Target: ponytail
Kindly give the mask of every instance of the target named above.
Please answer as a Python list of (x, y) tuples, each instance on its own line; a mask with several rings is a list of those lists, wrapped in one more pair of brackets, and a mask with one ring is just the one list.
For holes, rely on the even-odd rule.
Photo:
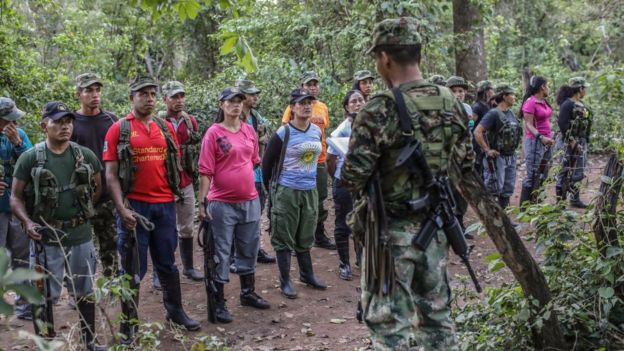
[(220, 123), (224, 121), (225, 119), (224, 112), (222, 108), (219, 108), (215, 121), (215, 123)]
[(568, 98), (570, 98), (580, 91), (580, 87), (578, 87), (574, 88), (564, 84), (565, 85), (561, 86), (557, 93), (556, 100), (557, 105), (559, 105), (559, 106), (565, 102)]
[[(529, 84), (523, 97), (521, 105), (520, 104), (519, 118), (523, 118), (523, 106), (528, 99), (529, 98), (539, 92), (540, 88), (548, 82), (544, 77), (540, 76), (532, 76), (529, 80)], [(545, 103), (549, 105), (548, 102)]]

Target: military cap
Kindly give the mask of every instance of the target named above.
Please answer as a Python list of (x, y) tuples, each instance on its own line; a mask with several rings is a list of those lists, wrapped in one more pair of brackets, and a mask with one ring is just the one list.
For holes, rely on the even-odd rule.
[(447, 79), (446, 84), (447, 87), (450, 88), (457, 86), (462, 87), (467, 90), (469, 86), (466, 82), (463, 77), (456, 76), (452, 76)]
[(236, 83), (236, 87), (242, 92), (246, 94), (258, 94), (262, 91), (258, 89), (253, 81), (249, 80), (238, 80)]
[(353, 79), (357, 82), (367, 79), (373, 79), (375, 78), (373, 74), (368, 70), (361, 70), (356, 72), (355, 73)]
[(500, 83), (502, 84), (499, 84), (494, 88), (495, 94), (499, 95), (500, 94), (515, 94), (515, 90), (508, 84), (504, 83)]
[(443, 86), (446, 86), (446, 79), (441, 75), (434, 75), (430, 77), (429, 80), (431, 83)]
[(484, 80), (477, 83), (477, 93), (480, 93), (485, 91), (489, 89), (493, 89), (493, 85), (490, 81), (486, 80)]
[(291, 94), (290, 95), (290, 104), (294, 104), (302, 101), (307, 99), (316, 100), (317, 100), (316, 97), (315, 97), (308, 92), (306, 90), (297, 88), (297, 89), (292, 90)]
[(241, 97), (239, 98), (244, 99), (246, 98), (243, 92), (241, 92), (238, 88), (232, 87), (227, 87), (220, 93), (219, 97), (219, 101), (227, 101), (232, 99), (236, 97)]
[(411, 46), (421, 44), (422, 40), (418, 30), (419, 28), (418, 23), (415, 18), (409, 17), (402, 17), (394, 19), (386, 19), (377, 24), (373, 32), (372, 46), (366, 51), (366, 55), (374, 51), (376, 47), (383, 45), (396, 45)]
[(171, 97), (179, 93), (185, 93), (184, 85), (180, 82), (176, 81), (168, 81), (167, 83), (163, 85), (161, 89), (163, 94), (167, 97)]
[(44, 107), (42, 115), (42, 119), (48, 118), (54, 121), (58, 120), (66, 116), (69, 116), (75, 119), (75, 115), (71, 111), (64, 103), (60, 102), (48, 102)]
[(9, 121), (14, 121), (20, 119), (26, 113), (17, 108), (15, 102), (11, 99), (7, 97), (0, 97), (0, 118)]
[(158, 88), (158, 85), (154, 79), (150, 76), (142, 74), (138, 74), (131, 82), (130, 81), (129, 88), (131, 92), (135, 92), (140, 90), (146, 87), (154, 87)]
[(589, 82), (588, 84), (585, 78), (580, 76), (578, 77), (574, 77), (569, 79), (568, 81), (568, 85), (573, 88), (588, 87), (590, 86)]
[(81, 89), (86, 88), (92, 85), (97, 84), (103, 85), (103, 84), (100, 78), (97, 74), (93, 73), (85, 73), (78, 75), (75, 79), (76, 83), (76, 87)]
[(306, 71), (308, 72), (304, 72), (301, 78), (301, 85), (303, 85), (313, 80), (320, 81), (318, 76), (316, 72), (314, 71)]

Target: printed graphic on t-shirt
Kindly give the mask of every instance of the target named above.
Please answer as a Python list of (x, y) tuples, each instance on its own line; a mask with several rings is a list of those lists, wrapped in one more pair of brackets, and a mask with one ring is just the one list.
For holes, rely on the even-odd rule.
[(287, 150), (288, 155), (285, 157), (284, 168), (290, 171), (306, 173), (310, 172), (316, 169), (319, 156), (321, 152), (321, 142), (304, 142), (299, 144), (290, 146)]
[(232, 145), (227, 136), (221, 136), (216, 140), (219, 147), (222, 152), (227, 155), (232, 148)]

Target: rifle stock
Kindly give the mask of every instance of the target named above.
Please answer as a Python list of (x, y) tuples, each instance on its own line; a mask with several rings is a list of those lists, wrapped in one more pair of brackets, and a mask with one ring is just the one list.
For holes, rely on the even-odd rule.
[(215, 247), (213, 234), (210, 220), (204, 219), (201, 224), (198, 239), (201, 238), (203, 242), (199, 242), (199, 245), (203, 248), (204, 256), (204, 280), (207, 297), (207, 306), (208, 320), (212, 323), (216, 323), (217, 288), (215, 282), (216, 263), (215, 258)]

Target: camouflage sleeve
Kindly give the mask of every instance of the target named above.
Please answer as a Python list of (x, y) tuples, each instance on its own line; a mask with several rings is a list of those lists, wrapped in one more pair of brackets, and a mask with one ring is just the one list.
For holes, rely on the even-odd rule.
[(352, 132), (350, 139), (349, 148), (341, 173), (341, 178), (342, 184), (353, 191), (360, 191), (364, 189), (376, 166), (377, 161), (381, 153), (380, 144), (380, 133), (383, 127), (382, 121), (385, 121), (388, 109), (388, 103), (389, 99), (381, 96), (376, 96), (369, 101), (358, 114), (353, 121)]
[[(472, 137), (466, 125), (464, 125), (464, 130), (455, 143), (451, 151), (451, 155), (449, 159), (449, 177), (456, 185), (462, 180), (464, 175), (472, 171), (475, 163), (475, 153), (472, 144)], [(461, 103), (457, 102), (454, 107), (454, 114), (462, 121), (464, 121), (466, 114)]]

